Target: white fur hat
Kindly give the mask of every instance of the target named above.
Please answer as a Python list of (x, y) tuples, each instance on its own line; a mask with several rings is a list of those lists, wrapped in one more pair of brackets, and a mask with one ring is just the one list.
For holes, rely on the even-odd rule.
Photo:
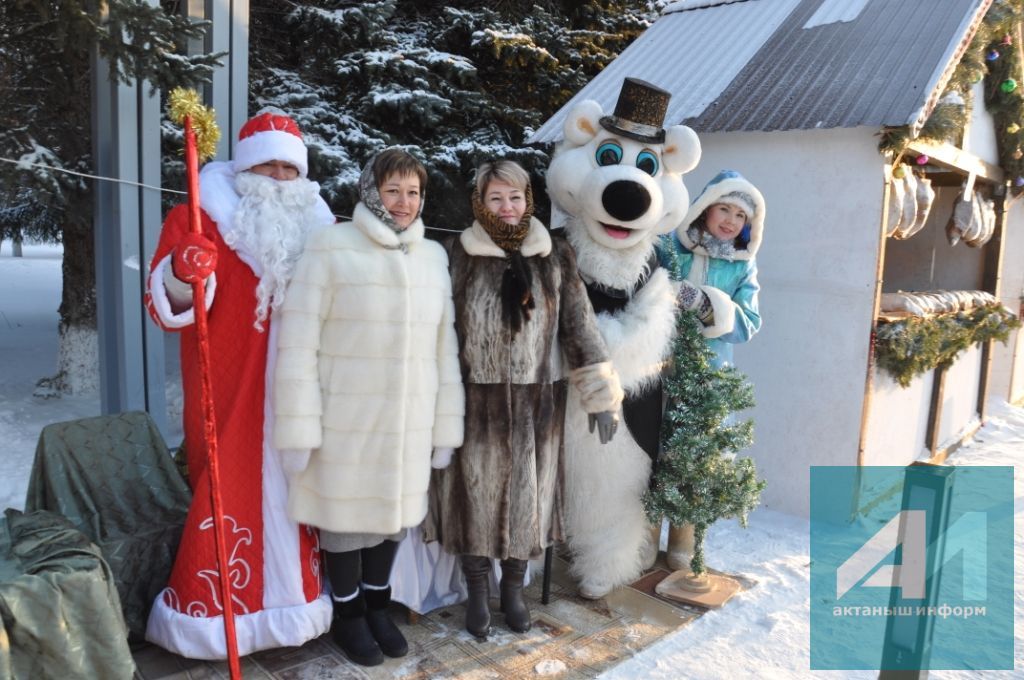
[(699, 219), (707, 208), (717, 203), (726, 203), (742, 208), (747, 214), (749, 220), (740, 236), (746, 241), (746, 248), (737, 248), (734, 259), (741, 260), (753, 258), (762, 242), (765, 216), (765, 201), (759, 190), (739, 173), (731, 170), (721, 170), (705, 187), (692, 203), (683, 221), (675, 231), (681, 244), (691, 251), (703, 250), (699, 244), (694, 243), (687, 233), (690, 226)]

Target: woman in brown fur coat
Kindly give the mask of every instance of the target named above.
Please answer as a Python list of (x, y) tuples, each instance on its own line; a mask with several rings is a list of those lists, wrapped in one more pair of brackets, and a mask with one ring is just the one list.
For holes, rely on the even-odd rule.
[(613, 435), (622, 392), (577, 270), (573, 250), (564, 239), (552, 239), (544, 225), (534, 217), (528, 173), (510, 160), (481, 165), (473, 198), (474, 224), (448, 245), (462, 376), (466, 391), (465, 441), (448, 468), (435, 470), (431, 493), (431, 514), (423, 530), (428, 541), (437, 537), (447, 551), (460, 556), (468, 592), (466, 630), (483, 639), (489, 633), (488, 584), (491, 559), (501, 559), (501, 608), (512, 631), (524, 632), (531, 627), (530, 614), (521, 595), (527, 560), (539, 557), (547, 546), (562, 539), (563, 437), (568, 379), (580, 390), (585, 411), (594, 415), (603, 442)]

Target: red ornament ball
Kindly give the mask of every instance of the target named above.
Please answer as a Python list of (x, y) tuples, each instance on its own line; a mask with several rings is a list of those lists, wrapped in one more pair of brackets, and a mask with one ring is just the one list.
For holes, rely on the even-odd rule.
[(1005, 35), (1002, 40), (1001, 43), (1003, 45), (1012, 45), (1013, 43), (1012, 37), (1009, 35)]
[(917, 165), (924, 165), (928, 163), (930, 159), (928, 155), (922, 154), (917, 157), (915, 161)]

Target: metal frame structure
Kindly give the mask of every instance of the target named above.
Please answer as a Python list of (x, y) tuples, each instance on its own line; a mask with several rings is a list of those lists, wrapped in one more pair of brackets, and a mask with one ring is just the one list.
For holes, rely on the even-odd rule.
[[(149, 260), (156, 247), (162, 220), (159, 191), (111, 182), (96, 182), (93, 232), (96, 246), (96, 288), (101, 412), (105, 414), (136, 410), (148, 411), (164, 435), (168, 434), (167, 407), (165, 393), (166, 347), (163, 332), (147, 317), (143, 303)], [(95, 51), (92, 57), (92, 132), (96, 174), (160, 187), (160, 97), (147, 82), (119, 83), (108, 79), (109, 63)], [(249, 0), (190, 0), (184, 9), (190, 17), (212, 21), (203, 43), (188, 46), (191, 52), (227, 52), (203, 96), (215, 108), (222, 135), (217, 157), (229, 159), (239, 130), (247, 117)], [(154, 6), (159, 0), (143, 0)]]

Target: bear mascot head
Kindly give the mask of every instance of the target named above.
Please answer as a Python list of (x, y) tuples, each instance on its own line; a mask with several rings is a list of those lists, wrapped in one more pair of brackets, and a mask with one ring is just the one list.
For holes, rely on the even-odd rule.
[(669, 232), (682, 222), (690, 200), (681, 176), (695, 167), (700, 159), (700, 143), (692, 128), (680, 125), (662, 128), (671, 94), (644, 81), (626, 77), (613, 114), (606, 116), (597, 102), (585, 99), (572, 108), (564, 124), (564, 141), (557, 147), (547, 174), (548, 191), (553, 201), (571, 217), (566, 225), (567, 236), (577, 252), (580, 268), (586, 279), (617, 288), (630, 288), (643, 273), (652, 251), (655, 236)]

